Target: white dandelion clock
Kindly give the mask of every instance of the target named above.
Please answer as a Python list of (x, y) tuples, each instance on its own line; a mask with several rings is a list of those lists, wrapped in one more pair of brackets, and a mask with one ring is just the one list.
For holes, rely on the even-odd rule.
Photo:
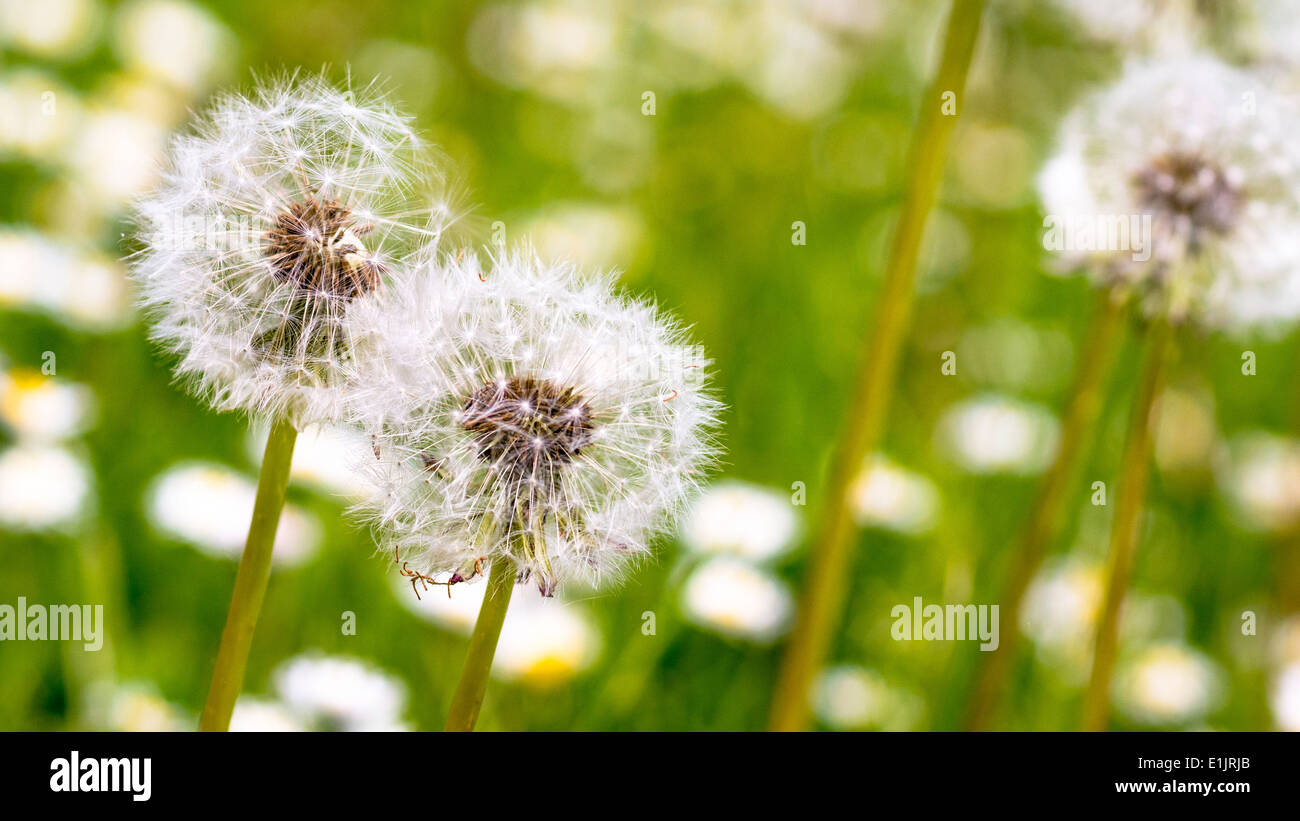
[(520, 580), (532, 580), (545, 596), (571, 581), (597, 587), (648, 554), (650, 538), (668, 528), (701, 481), (714, 452), (711, 433), (719, 406), (706, 389), (706, 360), (681, 329), (652, 306), (615, 295), (609, 277), (585, 277), (571, 266), (542, 264), (530, 251), (504, 255), (484, 274), (474, 258), (452, 263), (439, 275), (408, 279), (356, 313), (357, 327), (384, 329), (358, 338), (358, 385), (349, 391), (357, 420), (375, 436), (380, 490), (369, 503), (381, 548), (411, 572), (452, 584), (472, 578), (497, 559), (507, 558), (517, 566)]
[(1046, 211), (1064, 230), (1057, 247), (1068, 265), (1086, 270), (1101, 286), (1132, 289), (1150, 315), (1162, 315), (1176, 322), (1190, 319), (1215, 327), (1238, 328), (1294, 320), (1300, 313), (1300, 155), (1293, 140), (1300, 122), (1293, 104), (1272, 93), (1263, 79), (1205, 56), (1130, 66), (1117, 84), (1091, 98), (1066, 121), (1058, 154), (1048, 164), (1039, 182)]
[(445, 226), (448, 210), (419, 200), (435, 176), (427, 155), (407, 122), (374, 87), (338, 89), (321, 78), (293, 76), (258, 86), (251, 95), (224, 94), (171, 145), (167, 168), (158, 187), (137, 205), (144, 247), (130, 261), (143, 304), (152, 319), (154, 339), (179, 358), (176, 375), (218, 411), (236, 410), (271, 421), (253, 512), (207, 702), (199, 723), (202, 730), (227, 730), (242, 683), (243, 672), (271, 564), (271, 557), (298, 430), (310, 424), (334, 422), (341, 415), (343, 392), (352, 359), (348, 312), (384, 288), (389, 270), (404, 270), (408, 253), (435, 245)]
[[(362, 505), (374, 522), (378, 544), (419, 592), (430, 583), (453, 585), (490, 571), (462, 675), (452, 700), (445, 729), (468, 732), (476, 723), (514, 585), (530, 581), (547, 597), (563, 584), (597, 585), (619, 577), (632, 563), (649, 555), (651, 537), (670, 528), (699, 484), (715, 452), (712, 436), (719, 406), (706, 389), (706, 358), (687, 342), (685, 331), (653, 306), (617, 295), (608, 276), (583, 276), (571, 265), (542, 263), (530, 250), (501, 255), (485, 273), (476, 258), (441, 261), (435, 251), (423, 261), (429, 275), (408, 277), (353, 312), (356, 333), (356, 381), (348, 391), (352, 419), (371, 434), (377, 461), (374, 497)], [(509, 658), (519, 655), (510, 631), (503, 649)]]
[(350, 306), (381, 288), (386, 272), (400, 267), (404, 254), (441, 235), (447, 210), (418, 198), (434, 172), (410, 124), (372, 87), (339, 89), (316, 77), (294, 77), (258, 87), (251, 96), (224, 94), (170, 147), (168, 168), (159, 187), (137, 205), (144, 233), (144, 247), (131, 262), (143, 303), (154, 320), (153, 336), (180, 359), (176, 374), (217, 409), (288, 418), (297, 426), (337, 417), (343, 371), (350, 355), (343, 321)]

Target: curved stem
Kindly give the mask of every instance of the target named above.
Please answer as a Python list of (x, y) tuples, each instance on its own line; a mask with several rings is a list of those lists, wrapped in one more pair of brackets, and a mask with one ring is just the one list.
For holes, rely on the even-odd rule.
[(1109, 716), (1111, 675), (1116, 658), (1122, 605), (1132, 576), (1142, 514), (1145, 504), (1150, 468), (1153, 430), (1156, 424), (1155, 401), (1167, 362), (1173, 350), (1172, 329), (1166, 320), (1157, 320), (1148, 331), (1147, 351), (1129, 422), (1111, 534), (1108, 579), (1096, 633), (1092, 671), (1084, 699), (1082, 729), (1086, 731), (1100, 731), (1106, 728)]
[(875, 322), (865, 338), (858, 381), (842, 439), (837, 449), (822, 517), (802, 588), (796, 620), (780, 669), (769, 720), (770, 730), (795, 731), (805, 728), (808, 717), (807, 690), (828, 653), (831, 636), (841, 616), (847, 587), (845, 577), (853, 528), (846, 498), (848, 487), (879, 438), (884, 425), (901, 345), (910, 317), (916, 265), (927, 219), (936, 197), (956, 119), (956, 96), (962, 93), (975, 45), (985, 0), (954, 0), (946, 31), (940, 68), (924, 97), (910, 151), (910, 173), (876, 311)]
[(1104, 387), (1113, 359), (1113, 353), (1122, 329), (1123, 303), (1115, 299), (1109, 288), (1098, 292), (1098, 303), (1064, 417), (1059, 446), (1052, 465), (1040, 486), (1034, 505), (1024, 528), (1000, 597), (1001, 622), (1011, 628), (1004, 632), (997, 650), (980, 654), (978, 672), (967, 707), (964, 729), (971, 731), (987, 730), (994, 720), (1008, 673), (1017, 651), (1019, 615), (1026, 591), (1060, 529), (1066, 504), (1092, 439), (1105, 392)]
[(454, 694), (444, 731), (468, 732), (473, 730), (483, 701), (497, 643), (505, 618), (516, 579), (516, 564), (508, 558), (502, 557), (493, 561), (483, 602), (471, 638), (465, 664)]
[(269, 579), (274, 541), (285, 498), (297, 432), (289, 421), (279, 420), (273, 424), (269, 433), (260, 473), (255, 504), (244, 551), (241, 558), (209, 692), (200, 720), (200, 731), (227, 731), (236, 701), (240, 693), (252, 640)]

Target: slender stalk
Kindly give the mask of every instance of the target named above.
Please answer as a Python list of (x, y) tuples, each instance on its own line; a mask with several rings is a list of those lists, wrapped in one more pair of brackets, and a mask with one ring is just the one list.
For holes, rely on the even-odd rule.
[(1129, 422), (1111, 534), (1108, 579), (1096, 633), (1092, 671), (1084, 699), (1082, 729), (1086, 731), (1103, 731), (1108, 723), (1111, 674), (1115, 663), (1122, 605), (1132, 577), (1149, 477), (1153, 430), (1156, 424), (1155, 401), (1167, 362), (1174, 349), (1172, 328), (1166, 320), (1156, 320), (1147, 332), (1147, 350)]
[(808, 716), (807, 694), (811, 682), (827, 655), (831, 636), (841, 616), (847, 587), (845, 576), (853, 527), (845, 499), (849, 485), (882, 433), (902, 341), (910, 317), (916, 265), (924, 230), (942, 176), (955, 117), (955, 96), (963, 92), (986, 0), (954, 0), (947, 27), (939, 70), (924, 97), (910, 151), (909, 175), (873, 325), (865, 337), (857, 385), (842, 438), (837, 448), (823, 512), (800, 597), (795, 626), (780, 668), (769, 720), (770, 730), (795, 731), (805, 728)]
[(473, 730), (481, 708), (497, 643), (506, 615), (516, 578), (516, 566), (512, 560), (503, 557), (495, 560), (492, 565), (483, 602), (471, 638), (465, 664), (453, 697), (444, 731), (468, 732)]
[(209, 692), (200, 720), (200, 731), (227, 731), (236, 701), (241, 691), (250, 647), (269, 579), (274, 541), (285, 498), (297, 432), (289, 421), (279, 420), (271, 426), (262, 463), (254, 509), (244, 550), (237, 573), (234, 589)]
[(1017, 652), (1019, 615), (1026, 591), (1060, 529), (1067, 501), (1078, 480), (1078, 474), (1092, 440), (1115, 350), (1123, 326), (1124, 306), (1108, 288), (1098, 291), (1098, 302), (1063, 421), (1059, 447), (1052, 465), (1039, 488), (1033, 508), (1022, 532), (999, 602), (1002, 623), (1013, 628), (1004, 632), (997, 650), (979, 655), (979, 669), (967, 708), (964, 729), (971, 731), (987, 730), (994, 720), (1007, 675)]

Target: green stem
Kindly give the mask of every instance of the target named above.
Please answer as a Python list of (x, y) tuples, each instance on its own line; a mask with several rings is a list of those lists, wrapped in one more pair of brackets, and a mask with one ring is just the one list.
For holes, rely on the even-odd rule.
[(771, 730), (796, 731), (806, 727), (808, 716), (807, 690), (827, 655), (831, 636), (841, 616), (847, 586), (845, 577), (853, 528), (846, 498), (850, 483), (877, 442), (883, 428), (903, 337), (910, 319), (916, 264), (926, 223), (937, 194), (956, 117), (956, 96), (963, 92), (986, 0), (954, 0), (946, 31), (940, 68), (924, 97), (910, 151), (909, 176), (873, 324), (865, 338), (857, 386), (829, 482), (826, 501), (800, 597), (795, 626), (779, 671), (769, 722)]
[(1114, 350), (1122, 329), (1123, 305), (1108, 288), (1098, 292), (1098, 302), (1063, 422), (1059, 447), (1052, 465), (1040, 486), (1032, 511), (1023, 531), (1000, 597), (1001, 622), (1012, 627), (1003, 633), (998, 649), (980, 655), (978, 674), (968, 703), (964, 726), (967, 731), (987, 730), (995, 718), (1007, 675), (1017, 650), (1019, 616), (1026, 590), (1061, 527), (1066, 501), (1076, 484), (1088, 444), (1092, 441), (1095, 427), (1105, 393), (1104, 385), (1111, 368)]
[(252, 640), (269, 579), (274, 539), (285, 499), (297, 431), (289, 421), (279, 420), (271, 426), (261, 468), (255, 504), (244, 551), (241, 558), (209, 692), (200, 720), (200, 731), (227, 731), (237, 698), (240, 694)]
[(1173, 330), (1165, 319), (1155, 321), (1148, 331), (1147, 350), (1129, 421), (1111, 533), (1108, 579), (1096, 633), (1092, 671), (1084, 699), (1082, 729), (1086, 731), (1106, 730), (1108, 720), (1111, 675), (1116, 659), (1122, 605), (1132, 577), (1142, 513), (1145, 504), (1150, 468), (1153, 429), (1156, 425), (1155, 402), (1166, 365), (1173, 352)]
[(453, 697), (445, 727), (446, 731), (468, 732), (473, 730), (481, 708), (498, 640), (506, 615), (516, 578), (516, 565), (510, 558), (502, 557), (495, 560), (492, 565), (483, 602), (471, 638), (465, 664)]

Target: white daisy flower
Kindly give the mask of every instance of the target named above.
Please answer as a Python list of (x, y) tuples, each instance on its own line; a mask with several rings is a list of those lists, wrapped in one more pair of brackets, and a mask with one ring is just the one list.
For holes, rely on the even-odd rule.
[(1220, 468), (1218, 478), (1220, 490), (1235, 520), (1245, 528), (1258, 532), (1286, 533), (1300, 525), (1300, 440), (1259, 431), (1254, 431), (1238, 435), (1232, 440)]
[(682, 542), (692, 551), (703, 554), (730, 553), (755, 561), (763, 561), (777, 557), (787, 551), (792, 544), (799, 526), (789, 496), (759, 486), (737, 481), (720, 482), (708, 489), (692, 506), (681, 529)]
[(82, 458), (69, 449), (52, 445), (35, 443), (21, 443), (0, 452), (0, 527), (18, 530), (40, 530), (73, 526), (83, 520), (92, 504), (93, 479), (90, 468)]
[(351, 348), (342, 322), (350, 306), (374, 294), (407, 251), (438, 237), (447, 219), (446, 207), (420, 202), (412, 187), (432, 180), (425, 152), (403, 116), (397, 113), (374, 87), (337, 89), (321, 78), (296, 76), (259, 85), (250, 96), (222, 94), (189, 132), (172, 141), (168, 167), (158, 188), (137, 205), (146, 245), (131, 262), (143, 303), (155, 319), (154, 338), (181, 358), (176, 373), (218, 410), (243, 410), (257, 415), (286, 416), (298, 427), (333, 417), (339, 410), (341, 382)]
[(1059, 435), (1059, 424), (1050, 411), (1041, 405), (997, 394), (982, 394), (958, 402), (946, 410), (936, 428), (937, 443), (941, 451), (966, 470), (978, 474), (1005, 473), (1034, 474), (1047, 468), (1055, 454)]
[(881, 528), (908, 535), (916, 535), (926, 532), (934, 525), (939, 507), (939, 493), (933, 482), (921, 474), (905, 469), (883, 455), (876, 454), (866, 461), (861, 471), (851, 484), (848, 493), (849, 505), (854, 518), (860, 525)]
[(1295, 662), (1281, 669), (1274, 678), (1270, 692), (1270, 704), (1278, 729), (1293, 732), (1300, 732), (1300, 662)]
[(21, 369), (6, 373), (0, 370), (0, 421), (11, 429), (20, 437), (29, 441), (53, 442), (70, 438), (82, 433), (88, 426), (93, 415), (95, 398), (90, 388), (33, 370)]
[(1188, 58), (1130, 66), (1118, 83), (1090, 99), (1069, 117), (1063, 129), (1060, 152), (1046, 167), (1039, 183), (1047, 214), (1064, 225), (1087, 226), (1067, 232), (1064, 262), (1085, 269), (1101, 285), (1131, 288), (1143, 301), (1146, 311), (1179, 320), (1189, 317), (1220, 328), (1296, 319), (1300, 312), (1300, 157), (1294, 138), (1300, 123), (1294, 106), (1273, 94), (1260, 78), (1207, 57)]
[(229, 727), (229, 732), (301, 732), (306, 729), (298, 717), (285, 705), (274, 700), (245, 697), (241, 697), (236, 704)]
[(592, 586), (617, 576), (630, 562), (648, 555), (651, 536), (669, 527), (698, 484), (714, 450), (710, 433), (719, 407), (705, 388), (705, 356), (686, 342), (685, 331), (653, 306), (615, 295), (609, 277), (582, 277), (572, 266), (543, 264), (529, 251), (501, 256), (486, 275), (475, 258), (448, 264), (445, 271), (426, 277), (411, 277), (355, 311), (358, 378), (348, 392), (356, 419), (376, 438), (378, 494), (365, 505), (378, 525), (380, 549), (417, 572), (453, 583), (478, 575), (493, 558), (508, 557), (549, 596), (560, 582), (579, 581)]
[[(568, 681), (589, 667), (600, 655), (602, 635), (587, 609), (579, 602), (565, 600), (558, 596), (550, 597), (511, 597), (490, 672), (498, 679), (517, 682), (540, 688), (552, 687)], [(419, 580), (395, 578), (399, 579), (395, 589), (402, 604), (418, 616), (443, 628), (466, 635), (471, 633), (483, 604), (488, 584), (457, 585), (426, 594), (421, 593)], [(416, 586), (416, 596), (412, 596), (412, 581)]]
[(1120, 670), (1116, 686), (1117, 707), (1133, 720), (1146, 724), (1158, 725), (1187, 723), (1203, 717), (1219, 703), (1223, 688), (1223, 674), (1216, 664), (1202, 653), (1178, 643), (1168, 642), (1152, 645)]
[(329, 656), (317, 653), (307, 653), (290, 659), (280, 666), (275, 675), (276, 688), (283, 701), (304, 725), (312, 729), (348, 731), (393, 731), (405, 729), (400, 720), (407, 701), (407, 689), (401, 681), (363, 661), (343, 656)]
[(706, 629), (728, 637), (760, 643), (768, 643), (787, 632), (793, 610), (793, 598), (788, 587), (771, 573), (742, 561), (725, 556), (709, 559), (695, 569), (682, 588), (681, 609), (688, 620)]
[[(248, 521), (254, 509), (257, 488), (254, 481), (227, 467), (209, 463), (186, 463), (169, 468), (154, 481), (148, 494), (147, 511), (152, 524), (163, 533), (191, 544), (202, 552), (216, 557), (238, 559), (245, 547)], [(320, 542), (322, 529), (315, 517), (294, 505), (285, 505), (276, 533), (272, 561), (276, 566), (296, 566), (312, 558)]]

